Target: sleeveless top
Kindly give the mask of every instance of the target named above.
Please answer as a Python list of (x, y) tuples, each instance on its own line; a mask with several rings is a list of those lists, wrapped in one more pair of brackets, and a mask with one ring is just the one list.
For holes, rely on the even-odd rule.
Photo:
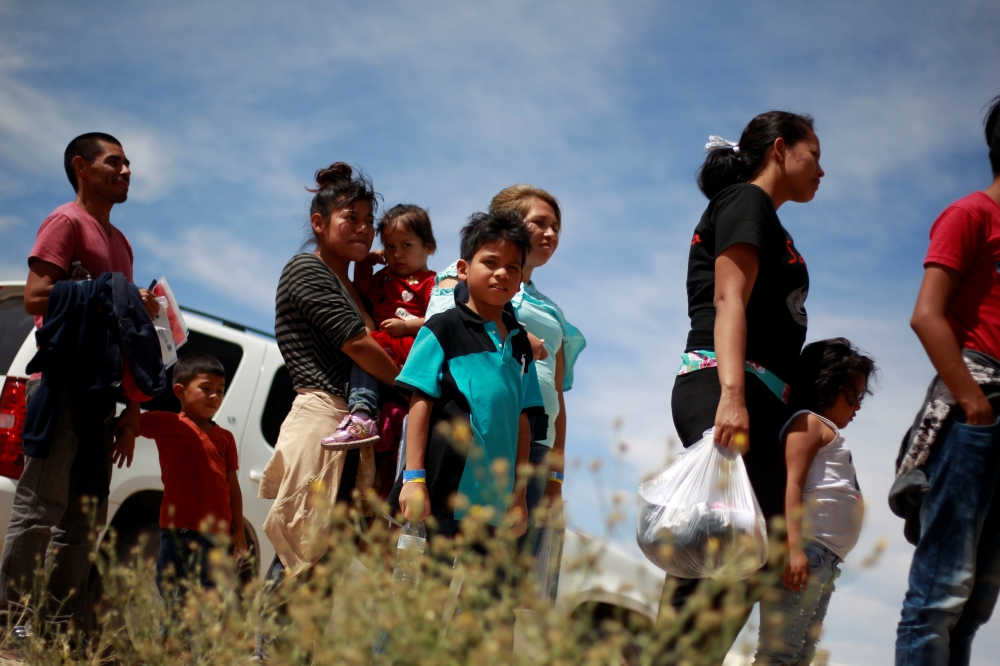
[(858, 542), (863, 518), (863, 501), (851, 454), (839, 429), (828, 419), (807, 410), (801, 410), (794, 413), (782, 428), (779, 437), (784, 442), (785, 430), (794, 418), (803, 413), (813, 413), (835, 433), (834, 439), (818, 450), (808, 472), (803, 491), (803, 540), (818, 542), (843, 560)]

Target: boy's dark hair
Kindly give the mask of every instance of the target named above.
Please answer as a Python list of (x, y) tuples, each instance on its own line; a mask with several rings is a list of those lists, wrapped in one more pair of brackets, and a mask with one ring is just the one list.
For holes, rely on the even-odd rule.
[(531, 241), (530, 234), (520, 214), (511, 210), (498, 210), (485, 213), (474, 213), (461, 231), (460, 258), (467, 262), (471, 262), (476, 253), (484, 246), (491, 243), (508, 242), (521, 250), (523, 267), (527, 255), (531, 250)]
[[(798, 381), (793, 385), (792, 402), (796, 409), (807, 409), (813, 411), (829, 408), (835, 403), (839, 394), (847, 390), (853, 393), (847, 397), (860, 401), (865, 394), (871, 395), (869, 380), (877, 370), (873, 358), (863, 354), (847, 338), (835, 338), (811, 343), (802, 350), (799, 362)], [(863, 376), (867, 384), (861, 395), (853, 395), (855, 388), (852, 381), (859, 375)]]
[(989, 101), (986, 117), (984, 121), (984, 126), (987, 144), (989, 148), (989, 158), (993, 175), (1000, 176), (1000, 94)]
[(94, 160), (103, 152), (102, 144), (108, 143), (121, 146), (120, 142), (114, 137), (108, 134), (99, 132), (92, 132), (75, 137), (68, 145), (64, 153), (64, 167), (69, 180), (75, 191), (79, 188), (72, 160), (77, 156), (81, 156), (88, 164), (93, 164)]
[[(324, 169), (318, 170), (315, 175), (316, 189), (305, 188), (315, 194), (310, 207), (310, 215), (319, 213), (323, 218), (328, 220), (334, 211), (353, 205), (356, 201), (369, 201), (373, 215), (377, 212), (380, 195), (374, 191), (371, 179), (359, 168), (355, 169), (343, 162), (337, 162)], [(318, 242), (311, 224), (307, 225), (309, 231), (305, 246)]]
[(226, 372), (220, 361), (213, 356), (206, 354), (188, 354), (179, 357), (173, 368), (173, 383), (187, 385), (200, 374), (208, 374), (226, 379)]
[(710, 199), (725, 188), (735, 184), (750, 181), (762, 171), (766, 164), (767, 151), (778, 137), (783, 138), (789, 149), (813, 133), (813, 120), (810, 116), (781, 111), (770, 111), (754, 117), (743, 131), (737, 147), (721, 147), (710, 150), (697, 174), (697, 183), (704, 195)]
[(377, 227), (377, 231), (384, 244), (385, 234), (390, 233), (398, 228), (405, 228), (417, 236), (432, 253), (437, 249), (430, 218), (426, 210), (418, 206), (410, 204), (397, 204), (383, 213)]

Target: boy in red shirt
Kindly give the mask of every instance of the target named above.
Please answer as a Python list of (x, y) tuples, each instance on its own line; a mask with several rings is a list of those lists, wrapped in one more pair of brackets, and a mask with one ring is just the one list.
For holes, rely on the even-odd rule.
[[(374, 324), (379, 329), (370, 333), (399, 367), (404, 364), (417, 334), (424, 322), (424, 317), (435, 282), (435, 273), (427, 268), (427, 258), (437, 250), (428, 211), (414, 205), (400, 203), (384, 213), (377, 228), (384, 250), (370, 253), (366, 261), (356, 264), (354, 283), (360, 293), (372, 303)], [(378, 382), (355, 364), (350, 373), (348, 403), (350, 413), (332, 435), (321, 440), (323, 446), (335, 449), (348, 449), (371, 443), (379, 438), (375, 417), (378, 411)], [(386, 263), (387, 267), (372, 275), (376, 263)]]
[(220, 536), (232, 535), (234, 554), (238, 556), (246, 551), (241, 490), (238, 481), (238, 454), (233, 434), (211, 420), (220, 407), (225, 391), (225, 370), (217, 359), (208, 354), (180, 356), (173, 369), (173, 391), (181, 404), (181, 413), (152, 411), (141, 414), (141, 436), (154, 440), (157, 446), (164, 490), (160, 513), (161, 541), (156, 567), (157, 584), (163, 594), (163, 581), (169, 577), (179, 582), (198, 579), (204, 587), (212, 587), (208, 563), (209, 552), (220, 545)]

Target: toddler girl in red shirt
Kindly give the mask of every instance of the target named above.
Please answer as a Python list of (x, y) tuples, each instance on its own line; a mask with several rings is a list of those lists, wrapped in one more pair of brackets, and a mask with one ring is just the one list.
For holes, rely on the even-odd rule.
[[(397, 365), (402, 366), (422, 325), (435, 280), (435, 273), (427, 268), (427, 258), (437, 250), (428, 211), (414, 205), (400, 203), (384, 213), (377, 228), (384, 250), (370, 253), (366, 260), (355, 265), (354, 283), (360, 293), (373, 304), (373, 319), (377, 329), (370, 334), (385, 350)], [(350, 372), (349, 413), (334, 433), (321, 441), (325, 447), (338, 449), (351, 448), (376, 441), (379, 437), (375, 417), (378, 410), (378, 382), (355, 364)], [(384, 262), (387, 266), (373, 275), (374, 265)]]

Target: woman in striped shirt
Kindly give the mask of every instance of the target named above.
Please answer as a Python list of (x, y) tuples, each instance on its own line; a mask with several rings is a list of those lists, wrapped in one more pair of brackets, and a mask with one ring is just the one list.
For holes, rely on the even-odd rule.
[[(291, 257), (283, 270), (277, 290), (275, 330), (278, 345), (290, 373), (297, 396), (282, 426), (273, 456), (263, 471), (259, 497), (276, 499), (263, 527), (277, 552), (267, 578), (280, 578), (284, 570), (296, 576), (320, 559), (326, 553), (330, 516), (317, 513), (313, 505), (317, 499), (331, 509), (336, 501), (350, 500), (352, 489), (366, 490), (372, 486), (375, 470), (372, 444), (331, 450), (318, 445), (322, 438), (335, 430), (348, 413), (346, 398), (349, 373), (353, 362), (384, 384), (391, 386), (399, 369), (369, 333), (375, 327), (347, 273), (351, 263), (366, 259), (374, 239), (374, 217), (378, 197), (367, 178), (342, 162), (316, 172), (317, 186), (311, 208), (311, 229), (316, 250)], [(322, 480), (322, 498), (315, 498), (316, 480)]]

